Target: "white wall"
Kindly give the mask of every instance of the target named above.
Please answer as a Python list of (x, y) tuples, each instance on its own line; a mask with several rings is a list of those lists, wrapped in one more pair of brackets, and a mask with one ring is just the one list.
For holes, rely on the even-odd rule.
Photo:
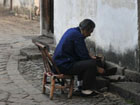
[[(80, 21), (84, 19), (85, 18), (90, 18), (94, 20), (95, 20), (96, 12), (96, 0), (54, 0), (54, 32), (57, 44), (62, 35), (66, 30), (68, 28), (78, 26)], [(91, 7), (88, 6), (90, 5)]]
[(21, 0), (13, 0), (13, 6), (17, 6), (20, 7), (21, 6), (20, 1)]
[(30, 8), (30, 4), (31, 5), (33, 6), (34, 4), (34, 0), (13, 0), (13, 6), (23, 7), (26, 8)]
[(105, 49), (107, 50), (108, 49), (110, 45), (117, 51), (114, 52), (125, 52), (126, 49), (129, 49), (134, 50), (138, 42), (138, 38), (137, 21), (138, 20), (137, 15), (137, 0), (98, 0), (97, 7), (97, 18), (96, 39), (97, 43)]
[(3, 0), (0, 0), (0, 4), (3, 4)]
[(138, 37), (137, 22), (137, 0), (54, 0), (54, 33), (56, 40), (57, 44), (60, 39), (62, 35), (65, 31), (66, 29), (71, 27), (78, 26), (79, 22), (85, 18), (89, 18), (95, 21), (97, 27), (96, 28), (93, 36), (90, 37), (91, 40), (96, 40), (96, 45), (100, 46), (104, 49), (108, 50), (110, 45), (119, 53), (124, 52), (129, 48), (130, 49), (134, 49), (138, 42), (137, 41)]
[[(8, 6), (9, 8), (10, 4), (10, 0), (6, 0), (5, 6)], [(3, 5), (4, 4), (4, 0), (0, 0), (0, 4)]]

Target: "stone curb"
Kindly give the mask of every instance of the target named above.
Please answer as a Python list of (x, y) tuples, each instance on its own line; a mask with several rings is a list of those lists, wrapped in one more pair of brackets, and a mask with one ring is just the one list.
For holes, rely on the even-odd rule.
[(140, 85), (140, 84), (135, 82), (119, 82), (117, 83), (111, 83), (109, 89), (109, 90), (118, 94), (122, 97), (123, 97), (129, 101), (134, 102), (132, 103), (136, 103), (133, 105), (140, 105), (140, 100), (139, 102), (140, 98), (140, 87), (139, 89)]
[(57, 105), (49, 99), (38, 90), (36, 89), (25, 80), (20, 74), (18, 70), (18, 60), (19, 50), (15, 50), (17, 51), (14, 51), (13, 55), (12, 53), (7, 64), (7, 69), (9, 76), (11, 79), (12, 80), (13, 80), (15, 84), (19, 86), (19, 88), (21, 88), (32, 96), (36, 101), (40, 102), (40, 105), (47, 105), (45, 104), (50, 105)]
[[(130, 90), (127, 90), (127, 88), (123, 88), (123, 84), (117, 84), (117, 82), (113, 83), (111, 83), (109, 87), (109, 91), (115, 92), (118, 93), (118, 94), (126, 99), (131, 100), (137, 104), (138, 105), (140, 105), (140, 103), (137, 102), (138, 98), (137, 100), (137, 97), (140, 98), (139, 94), (135, 94), (137, 93), (133, 94), (133, 92), (131, 90), (133, 90), (133, 86), (131, 89), (130, 87)], [(127, 69), (126, 68), (124, 72), (123, 69), (125, 68), (121, 67), (120, 67), (113, 63), (109, 62), (108, 62), (111, 66), (119, 68), (118, 69), (118, 70), (117, 74), (126, 76), (126, 78), (124, 79), (133, 81), (130, 83), (135, 82), (139, 82), (140, 79), (138, 78), (140, 77), (139, 73), (135, 72), (136, 71), (131, 71)], [(101, 79), (99, 83), (103, 84), (102, 85), (101, 87), (106, 86), (108, 87), (109, 83), (108, 85), (107, 81), (102, 80)], [(23, 54), (25, 56), (29, 55), (30, 49), (32, 48), (29, 48), (28, 51), (25, 51), (23, 50), (25, 54), (21, 53), (21, 55)], [(34, 55), (29, 59), (36, 59), (37, 57), (36, 58), (36, 53), (32, 53), (31, 55)], [(136, 85), (137, 88), (140, 87), (140, 86)], [(132, 79), (132, 77), (134, 78), (135, 76), (135, 79)], [(126, 86), (128, 85), (126, 84), (125, 84)], [(131, 96), (132, 95), (132, 98)]]
[(117, 70), (117, 74), (125, 76), (125, 78), (127, 81), (136, 82), (140, 83), (140, 73), (137, 71), (130, 70), (125, 68), (124, 70), (124, 67), (120, 67), (120, 66), (111, 62), (108, 62), (109, 64), (115, 67), (117, 67), (118, 71)]
[(31, 48), (26, 48), (20, 49), (20, 54), (27, 57), (27, 59), (37, 59), (41, 57), (41, 53), (39, 51), (37, 47), (29, 47)]

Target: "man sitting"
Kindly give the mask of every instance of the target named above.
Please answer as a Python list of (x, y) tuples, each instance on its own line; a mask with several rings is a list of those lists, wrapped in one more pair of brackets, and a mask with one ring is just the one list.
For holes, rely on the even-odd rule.
[[(97, 67), (98, 63), (96, 63), (96, 57), (92, 57), (90, 56), (85, 43), (85, 38), (91, 35), (91, 34), (94, 30), (95, 26), (95, 24), (92, 20), (88, 19), (84, 19), (81, 23), (80, 21), (79, 27), (76, 27), (68, 29), (64, 34), (58, 44), (55, 50), (54, 57), (53, 55), (53, 59), (60, 70), (60, 72), (64, 74), (77, 75), (83, 80), (82, 89), (82, 94), (86, 94), (89, 95), (93, 93), (93, 89), (97, 88), (96, 87), (96, 77), (97, 73), (103, 73), (104, 71), (104, 69), (98, 66)], [(56, 72), (55, 69), (54, 72)]]

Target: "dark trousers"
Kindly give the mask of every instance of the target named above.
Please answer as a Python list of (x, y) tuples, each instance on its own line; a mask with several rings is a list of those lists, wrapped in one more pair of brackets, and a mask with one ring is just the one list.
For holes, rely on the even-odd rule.
[(81, 80), (83, 80), (83, 84), (82, 89), (95, 89), (96, 87), (96, 77), (97, 71), (96, 62), (93, 58), (93, 60), (85, 60), (77, 62), (74, 64), (71, 70), (70, 69), (68, 74), (77, 75), (78, 75)]

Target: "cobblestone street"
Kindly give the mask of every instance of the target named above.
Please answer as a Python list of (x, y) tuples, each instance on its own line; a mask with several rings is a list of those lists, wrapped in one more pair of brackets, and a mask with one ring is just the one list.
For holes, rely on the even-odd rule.
[(61, 95), (58, 90), (55, 94), (54, 99), (55, 100), (49, 100), (48, 94), (44, 95), (41, 94), (42, 86), (41, 88), (43, 69), (43, 63), (41, 59), (36, 60), (20, 61), (18, 66), (18, 64), (19, 50), (30, 45), (33, 45), (31, 39), (33, 37), (39, 35), (39, 22), (37, 21), (32, 21), (23, 19), (25, 18), (20, 18), (12, 16), (10, 16), (2, 11), (0, 9), (0, 62), (0, 105), (134, 105), (127, 102), (122, 98), (117, 95), (116, 95), (109, 92), (102, 93), (105, 95), (99, 95), (91, 97), (85, 97), (75, 96), (74, 95), (72, 99), (67, 99), (66, 94)]
[[(27, 45), (31, 44), (30, 36), (34, 36), (39, 34), (39, 22), (26, 20), (24, 18), (20, 18), (12, 16), (6, 11), (0, 8), (0, 47), (0, 105), (39, 105), (41, 102), (35, 99), (28, 93), (16, 83), (15, 83), (11, 77), (11, 75), (12, 75), (17, 78), (18, 74), (14, 73), (13, 74), (9, 74), (7, 65), (9, 61), (10, 57), (13, 53), (14, 52), (21, 47), (27, 46)], [(14, 65), (13, 65), (14, 68), (16, 66)], [(10, 69), (12, 66), (9, 66)], [(11, 72), (13, 72), (12, 70)], [(28, 39), (30, 40), (27, 40)]]
[[(7, 65), (9, 58), (13, 51), (14, 50), (10, 48), (13, 46), (10, 46), (14, 43), (9, 43), (10, 39), (10, 37), (8, 40), (4, 39), (0, 39), (6, 42), (4, 43), (0, 42), (0, 105), (26, 105), (24, 104), (33, 105), (38, 105), (38, 102), (34, 102), (36, 101), (26, 92), (21, 88), (19, 88), (19, 86), (14, 83), (14, 82), (10, 77), (7, 70)], [(11, 41), (13, 41), (12, 38)]]
[[(63, 94), (63, 95), (59, 92), (61, 91), (57, 91), (55, 94), (53, 101), (54, 102), (58, 105), (132, 105), (130, 104), (129, 104), (123, 99), (117, 95), (113, 94), (109, 92), (105, 92), (101, 95), (99, 95), (91, 97), (87, 97), (73, 96), (73, 98), (71, 99), (67, 99), (67, 94)], [(41, 88), (42, 84), (41, 86), (42, 81), (43, 67), (42, 59), (37, 59), (39, 60), (20, 61), (19, 66), (19, 70), (20, 72), (26, 80), (36, 88), (41, 91), (42, 91), (42, 86)], [(46, 93), (46, 95), (49, 99), (49, 94)]]

